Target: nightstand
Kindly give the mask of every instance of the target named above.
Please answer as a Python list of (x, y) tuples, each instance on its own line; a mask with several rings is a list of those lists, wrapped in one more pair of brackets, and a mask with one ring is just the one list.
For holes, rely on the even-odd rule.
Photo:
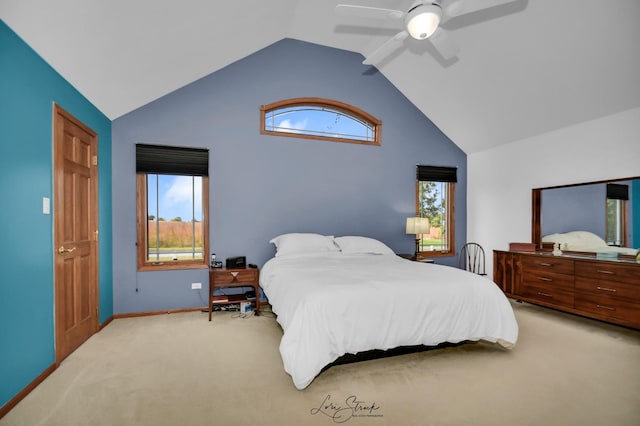
[(434, 263), (434, 259), (430, 258), (416, 258), (414, 254), (407, 254), (401, 253), (403, 254), (396, 254), (399, 256), (406, 259), (419, 262), (422, 263)]
[[(259, 268), (240, 268), (228, 269), (224, 267), (222, 268), (209, 268), (209, 301), (208, 305), (209, 315), (209, 321), (212, 321), (212, 307), (215, 302), (216, 305), (233, 304), (238, 304), (241, 302), (250, 302), (255, 304), (255, 315), (259, 315), (260, 303), (259, 280)], [(246, 298), (244, 294), (229, 295), (228, 300), (222, 301), (214, 301), (214, 290), (218, 288), (228, 288), (230, 287), (253, 287), (255, 294), (255, 300), (250, 300)]]

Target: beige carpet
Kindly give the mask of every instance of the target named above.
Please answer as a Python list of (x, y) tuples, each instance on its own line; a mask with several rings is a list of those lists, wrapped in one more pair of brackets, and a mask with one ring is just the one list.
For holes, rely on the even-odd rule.
[[(339, 422), (352, 425), (640, 425), (640, 332), (579, 318), (525, 304), (513, 303), (520, 327), (520, 339), (514, 351), (505, 351), (489, 343), (477, 343), (333, 367), (323, 372), (305, 391), (297, 391), (282, 366), (278, 350), (281, 331), (272, 316), (238, 318), (232, 313), (215, 313), (211, 324), (201, 312), (115, 320), (66, 359), (59, 368), (0, 421), (0, 426), (21, 425), (330, 425)], [(318, 412), (320, 406), (330, 407)]]

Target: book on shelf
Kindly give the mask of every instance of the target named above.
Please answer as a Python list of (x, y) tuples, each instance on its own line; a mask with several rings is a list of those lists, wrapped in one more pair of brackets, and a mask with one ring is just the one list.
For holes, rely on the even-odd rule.
[(214, 295), (212, 299), (213, 299), (213, 303), (217, 303), (228, 302), (229, 300), (227, 295)]

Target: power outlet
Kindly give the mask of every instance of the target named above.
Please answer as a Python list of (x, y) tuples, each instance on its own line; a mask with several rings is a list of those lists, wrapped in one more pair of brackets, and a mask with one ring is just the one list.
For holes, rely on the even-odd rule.
[(191, 286), (192, 289), (201, 289), (202, 287), (202, 283), (192, 283)]

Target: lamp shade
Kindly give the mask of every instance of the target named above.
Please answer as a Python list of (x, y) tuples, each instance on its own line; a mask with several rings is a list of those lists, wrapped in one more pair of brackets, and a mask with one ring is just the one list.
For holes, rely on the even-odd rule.
[(409, 217), (406, 221), (406, 233), (415, 235), (429, 233), (430, 231), (430, 224), (428, 218), (418, 217)]
[(428, 5), (422, 4), (409, 11), (405, 18), (405, 23), (407, 31), (414, 39), (422, 40), (430, 37), (436, 30), (440, 22), (442, 11), (439, 5)]

